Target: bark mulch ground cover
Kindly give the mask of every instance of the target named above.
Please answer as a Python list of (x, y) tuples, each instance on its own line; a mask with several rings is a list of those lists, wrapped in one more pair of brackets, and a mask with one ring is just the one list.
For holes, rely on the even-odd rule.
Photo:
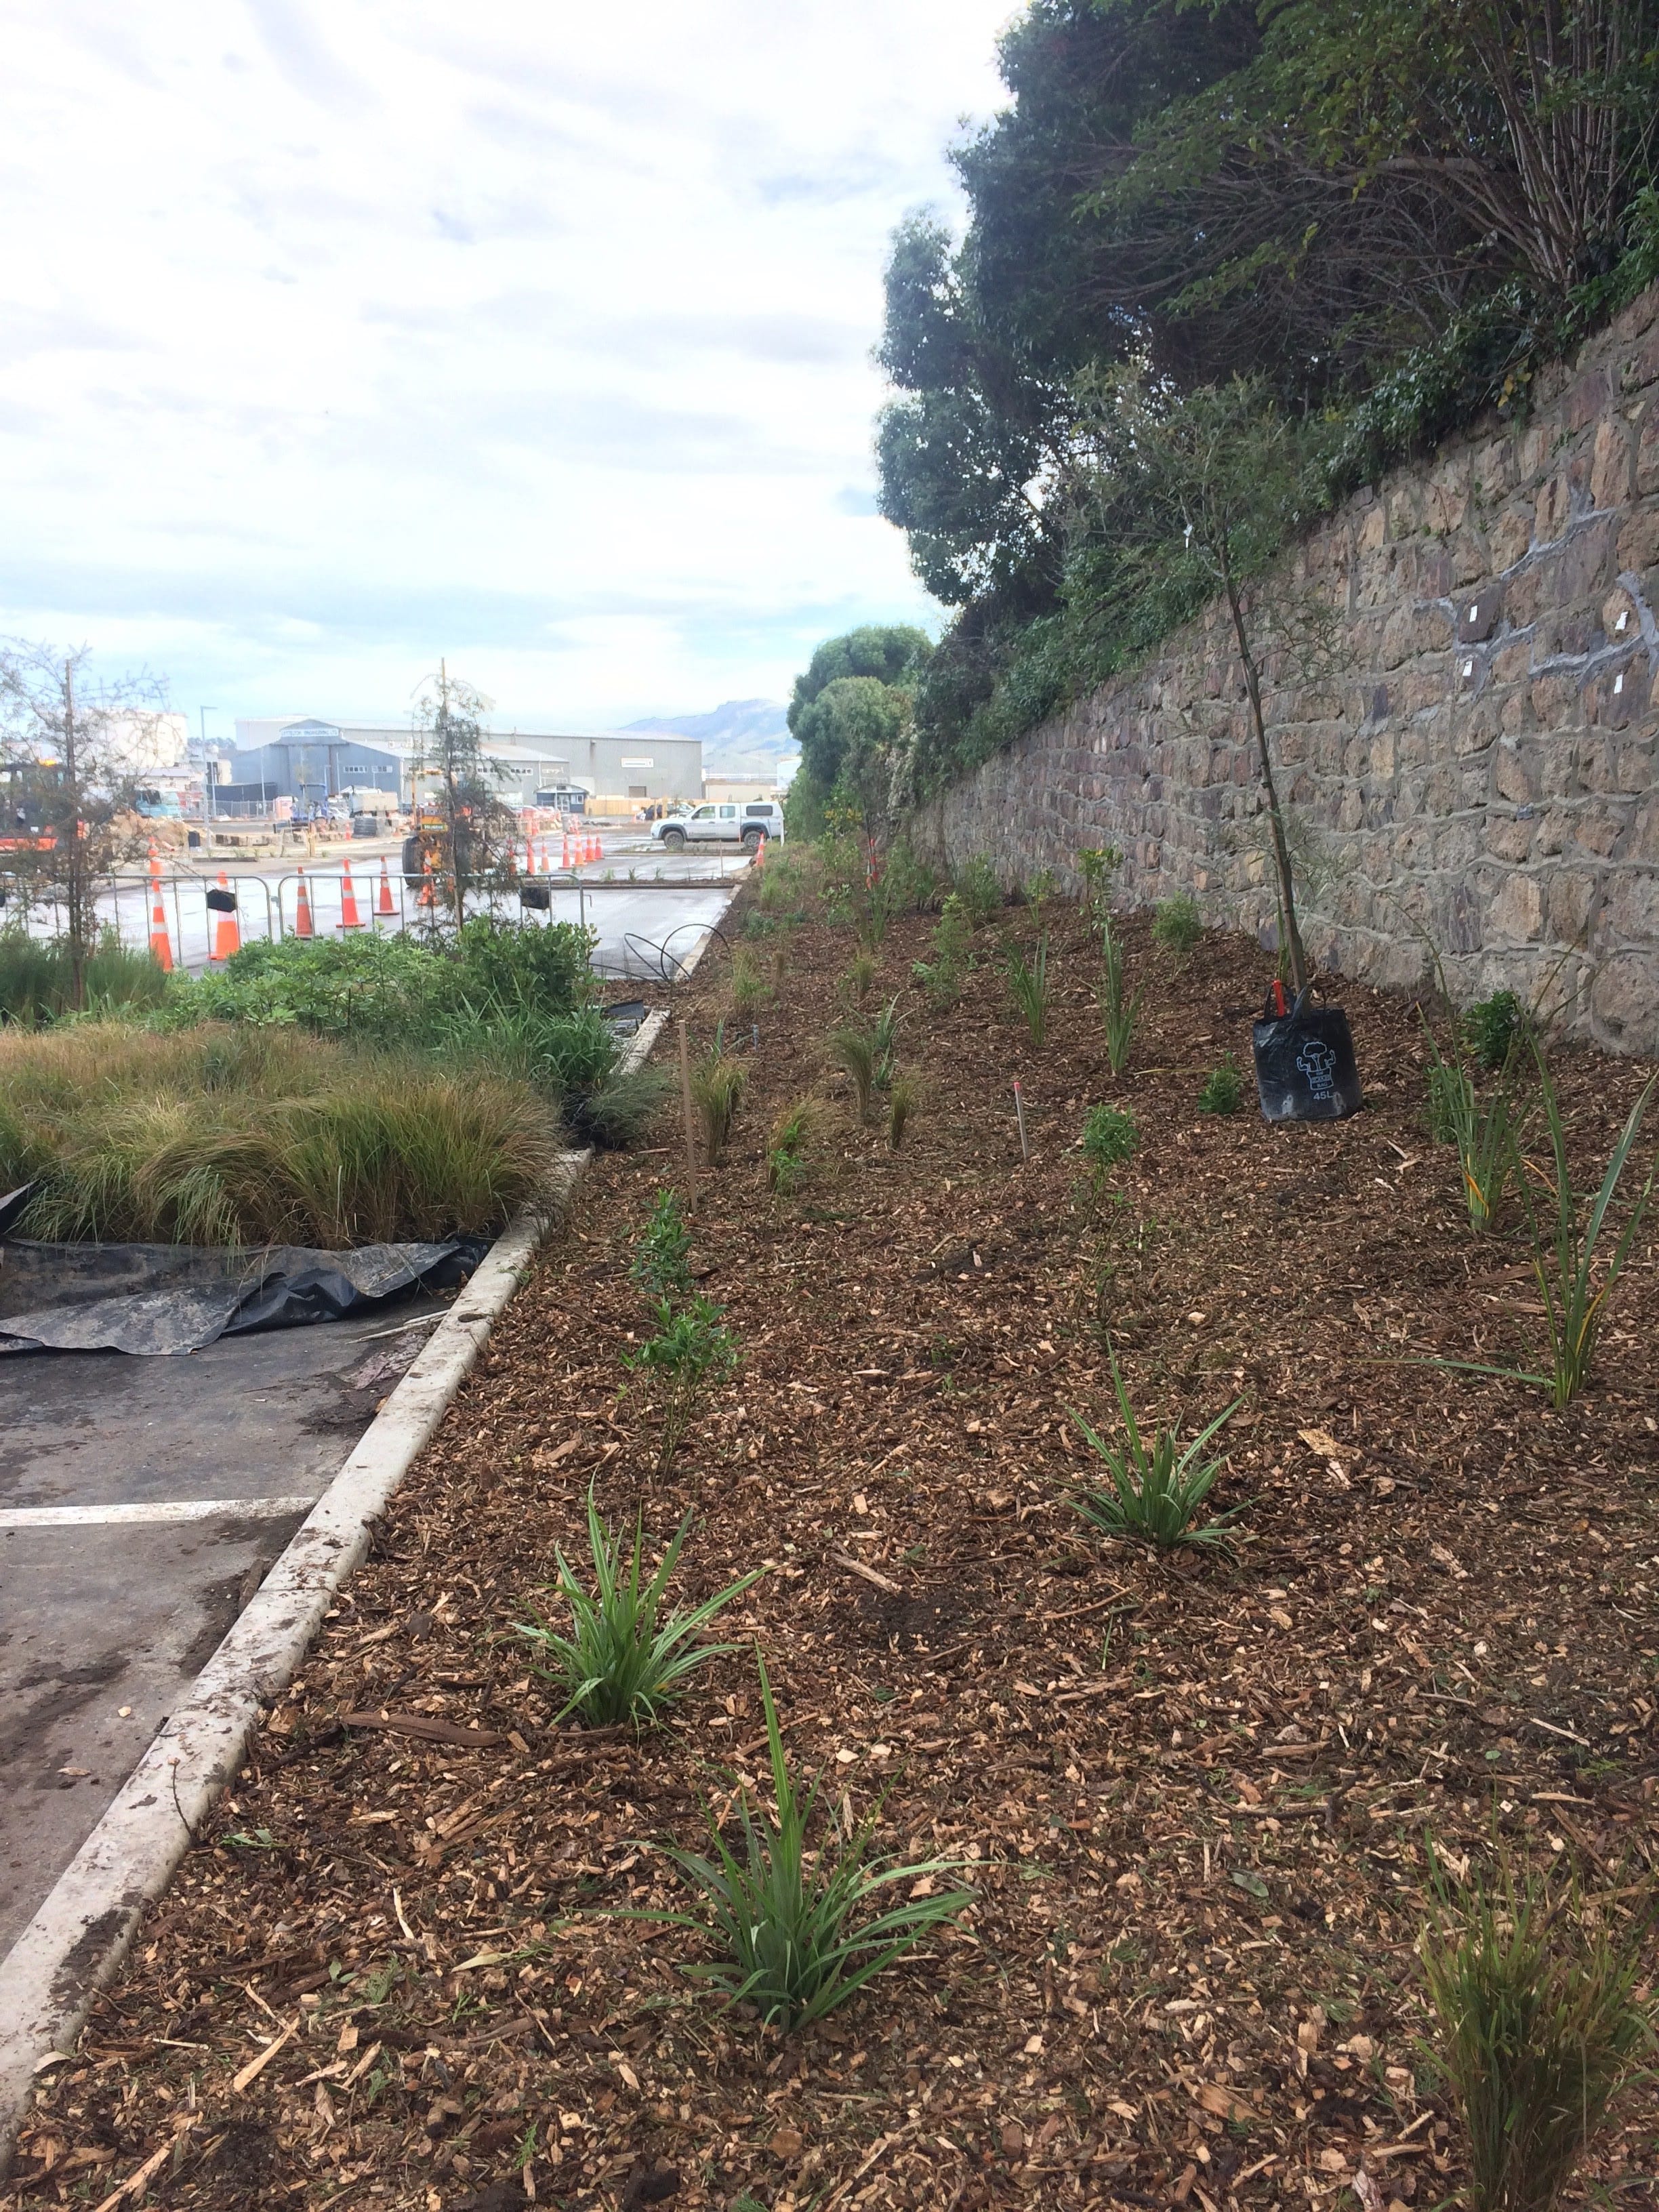
[[(901, 1149), (854, 1116), (823, 1043), (847, 996), (852, 936), (822, 919), (747, 925), (775, 997), (727, 1024), (750, 1073), (726, 1156), (695, 1209), (695, 1264), (743, 1346), (668, 1474), (655, 1472), (658, 1414), (619, 1358), (646, 1324), (627, 1261), (651, 1202), (684, 1159), (672, 1115), (650, 1151), (601, 1158), (293, 1686), (69, 2061), (44, 2075), (4, 2205), (520, 2207), (1192, 2205), (1437, 2205), (1460, 2185), (1456, 2120), (1425, 2061), (1414, 1948), (1429, 1899), (1428, 1838), (1449, 1868), (1510, 1847), (1577, 1874), (1613, 1915), (1639, 1910), (1653, 1875), (1659, 1656), (1658, 1223), (1637, 1249), (1587, 1395), (1561, 1414), (1530, 1386), (1408, 1361), (1524, 1356), (1540, 1321), (1522, 1235), (1468, 1232), (1452, 1155), (1426, 1135), (1423, 1039), (1409, 1003), (1338, 981), (1357, 1036), (1367, 1110), (1346, 1123), (1285, 1129), (1195, 1110), (1201, 1077), (1231, 1048), (1243, 1066), (1268, 966), (1250, 942), (1212, 936), (1182, 963), (1126, 924), (1144, 1014), (1129, 1071), (1109, 1076), (1094, 997), (1099, 949), (1075, 909), (1049, 908), (1054, 1000), (1040, 1053), (1007, 1004), (997, 945), (1036, 934), (1024, 908), (984, 927), (961, 1003), (936, 1012), (911, 979), (932, 920), (892, 924), (870, 1001), (898, 999), (900, 1065), (925, 1086)], [(965, 1920), (815, 2028), (780, 2039), (686, 1981), (699, 1939), (618, 1914), (689, 1903), (657, 1844), (691, 1846), (765, 1770), (753, 1644), (765, 1652), (794, 1764), (853, 1822), (878, 1801), (884, 1844), (966, 1861), (977, 1899)], [(545, 1606), (556, 1544), (578, 1553), (588, 1485), (614, 1522), (642, 1509), (659, 1546), (693, 1511), (678, 1585), (687, 1603), (766, 1565), (720, 1626), (740, 1649), (703, 1671), (669, 1727), (638, 1738), (563, 1725), (516, 1629)], [(1242, 1506), (1237, 1556), (1147, 1551), (1095, 1538), (1067, 1499), (1090, 1464), (1068, 1407), (1114, 1431), (1109, 1340), (1142, 1415), (1195, 1430), (1237, 1397), (1216, 1507)], [(1595, 1181), (1645, 1070), (1565, 1049), (1555, 1060), (1583, 1179)], [(814, 1088), (841, 1107), (799, 1194), (768, 1192), (768, 1132), (781, 1108)], [(1650, 2203), (1656, 2100), (1627, 2092), (1585, 2178)], [(1140, 1149), (1097, 1198), (1076, 1146), (1085, 1111), (1103, 1099), (1133, 1109)], [(701, 1043), (732, 1004), (725, 954), (708, 962), (682, 1005)], [(1021, 1079), (1030, 1160), (1012, 1114)]]

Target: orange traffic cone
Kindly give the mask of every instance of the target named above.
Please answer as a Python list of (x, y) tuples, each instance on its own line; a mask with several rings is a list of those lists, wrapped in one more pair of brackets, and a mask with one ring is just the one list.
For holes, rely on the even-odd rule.
[(149, 871), (152, 907), (149, 949), (163, 972), (171, 972), (173, 967), (169, 932), (165, 915), (159, 858), (152, 842), (149, 855)]
[(570, 840), (568, 826), (562, 831), (562, 849), (561, 867), (568, 872), (571, 865)]
[(343, 860), (342, 900), (340, 929), (345, 931), (356, 929), (364, 926), (357, 907), (349, 858)]
[(302, 865), (297, 868), (298, 881), (295, 934), (300, 938), (312, 938), (314, 933), (307, 890)]
[(386, 860), (382, 856), (377, 911), (380, 916), (393, 916), (396, 910), (393, 903), (389, 880)]
[(763, 869), (764, 860), (768, 841), (766, 836), (763, 833), (757, 842), (753, 863), (757, 871)]
[[(228, 959), (240, 950), (240, 927), (237, 911), (233, 899), (231, 905), (218, 908), (211, 960), (216, 963)], [(218, 875), (218, 890), (228, 898), (231, 898), (226, 872), (222, 870)]]

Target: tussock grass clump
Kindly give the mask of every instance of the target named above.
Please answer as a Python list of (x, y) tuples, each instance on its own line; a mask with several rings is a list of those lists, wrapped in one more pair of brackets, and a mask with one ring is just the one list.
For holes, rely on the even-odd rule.
[(877, 1085), (879, 1057), (877, 1042), (870, 1028), (863, 1025), (847, 1024), (832, 1030), (826, 1040), (825, 1052), (830, 1065), (846, 1074), (853, 1087), (860, 1121), (868, 1121), (873, 1092)]
[(734, 1012), (742, 1018), (750, 1018), (774, 994), (755, 951), (748, 945), (738, 945), (732, 957), (732, 1000)]
[(807, 1841), (822, 1789), (821, 1776), (802, 1795), (788, 1769), (768, 1674), (757, 1654), (776, 1815), (741, 1798), (735, 1851), (711, 1814), (708, 1821), (712, 1856), (670, 1849), (664, 1852), (707, 1905), (707, 1916), (650, 1912), (641, 1917), (690, 1930), (712, 1932), (720, 1948), (714, 1960), (686, 1963), (682, 1971), (724, 1993), (730, 2002), (753, 2004), (764, 2024), (791, 2030), (822, 2019), (974, 1900), (971, 1889), (935, 1889), (935, 1879), (962, 1863), (941, 1859), (901, 1864), (872, 1851), (879, 1805), (852, 1832), (838, 1838), (833, 1829), (812, 1848)]
[(518, 1632), (539, 1648), (548, 1662), (535, 1669), (566, 1693), (556, 1723), (575, 1712), (590, 1726), (658, 1724), (697, 1669), (738, 1647), (698, 1642), (699, 1633), (725, 1606), (758, 1580), (762, 1569), (751, 1571), (696, 1607), (664, 1613), (664, 1598), (692, 1521), (687, 1514), (649, 1580), (641, 1584), (644, 1540), (641, 1514), (636, 1515), (630, 1555), (625, 1532), (609, 1532), (589, 1490), (586, 1516), (593, 1589), (590, 1591), (562, 1551), (556, 1550), (556, 1591), (570, 1610), (570, 1633), (564, 1636), (544, 1622), (519, 1626)]
[(843, 981), (845, 989), (860, 1008), (866, 1005), (878, 974), (878, 963), (876, 953), (867, 949), (861, 949), (849, 963)]
[(1459, 2106), (1468, 2134), (1472, 2212), (1553, 2212), (1640, 2046), (1651, 2040), (1651, 2027), (1637, 1990), (1641, 1959), (1636, 1942), (1615, 1942), (1604, 1917), (1592, 1928), (1576, 1893), (1551, 1899), (1539, 1876), (1505, 1860), (1491, 1882), (1474, 1881), (1454, 1900), (1437, 1868), (1437, 1911), (1421, 1938), (1422, 1970), (1436, 2024), (1435, 2051)]
[(358, 1052), (295, 1033), (215, 1025), (171, 1036), (90, 1022), (44, 1035), (0, 1036), (0, 1187), (39, 1178), (41, 1187), (23, 1221), (24, 1233), (46, 1238), (250, 1245), (286, 1242), (330, 1248), (494, 1230), (548, 1182), (561, 1150), (556, 1115), (527, 1084), (486, 1073), (447, 1074), (423, 1060)]
[(915, 1077), (904, 1075), (896, 1077), (890, 1085), (888, 1095), (888, 1131), (890, 1146), (896, 1151), (902, 1146), (907, 1127), (921, 1099), (921, 1085)]
[(694, 1066), (691, 1076), (692, 1097), (702, 1123), (708, 1165), (713, 1167), (719, 1164), (746, 1085), (747, 1073), (741, 1062), (726, 1052), (722, 1024), (714, 1042)]
[(775, 1121), (770, 1133), (767, 1158), (769, 1188), (778, 1196), (793, 1196), (803, 1188), (811, 1172), (811, 1151), (827, 1138), (836, 1122), (836, 1112), (828, 1101), (810, 1094), (786, 1108)]

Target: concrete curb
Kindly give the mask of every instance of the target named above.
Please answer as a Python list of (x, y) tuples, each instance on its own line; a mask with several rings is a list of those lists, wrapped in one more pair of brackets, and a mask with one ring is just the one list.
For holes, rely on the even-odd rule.
[[(170, 1717), (0, 1967), (0, 2179), (7, 2174), (33, 2080), (52, 2053), (68, 2055), (97, 1990), (120, 1966), (146, 1904), (161, 1895), (218, 1795), (239, 1770), (262, 1707), (284, 1689), (304, 1659), (335, 1595), (367, 1555), (372, 1528), (435, 1430), (592, 1157), (587, 1152), (564, 1155), (562, 1182), (544, 1204), (526, 1209), (499, 1238), (194, 1683), (183, 1706)], [(658, 1012), (644, 1020), (621, 1064), (629, 1069), (643, 1065), (668, 1018)]]

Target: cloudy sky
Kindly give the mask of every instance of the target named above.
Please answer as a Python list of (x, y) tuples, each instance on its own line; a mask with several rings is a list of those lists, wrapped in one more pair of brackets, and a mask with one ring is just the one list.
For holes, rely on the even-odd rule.
[(398, 714), (439, 654), (497, 700), (501, 719), (595, 727), (744, 696), (781, 696), (817, 639), (857, 620), (925, 614), (898, 537), (872, 512), (871, 420), (881, 387), (872, 365), (887, 234), (909, 208), (953, 205), (942, 152), (961, 122), (997, 104), (993, 44), (1012, 0), (642, 0), (604, 9), (556, 0), (0, 0), (8, 84), (1, 149), (0, 631), (94, 647), (106, 670), (143, 663), (168, 678), (173, 702), (222, 734), (236, 713)]

